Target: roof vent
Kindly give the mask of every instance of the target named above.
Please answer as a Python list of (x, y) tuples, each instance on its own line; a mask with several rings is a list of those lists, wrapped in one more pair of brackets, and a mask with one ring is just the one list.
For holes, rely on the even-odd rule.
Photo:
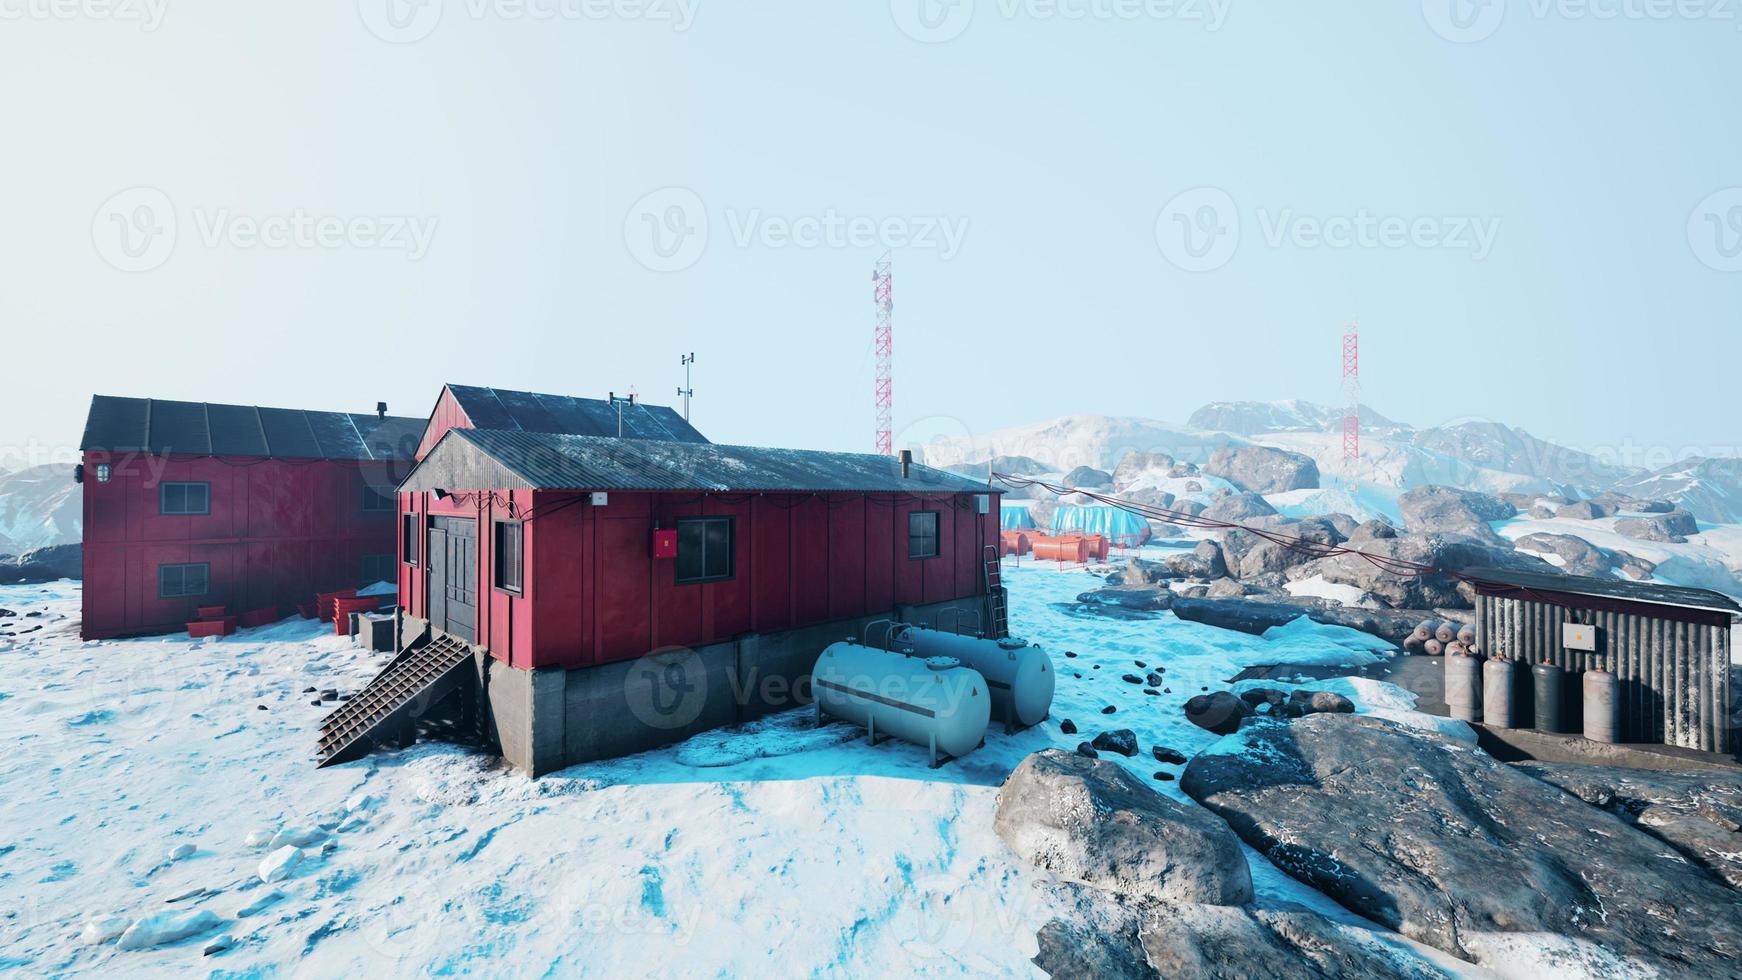
[(388, 407), (387, 403), (383, 401), (378, 401), (376, 408), (378, 418), (385, 419), (387, 413)]

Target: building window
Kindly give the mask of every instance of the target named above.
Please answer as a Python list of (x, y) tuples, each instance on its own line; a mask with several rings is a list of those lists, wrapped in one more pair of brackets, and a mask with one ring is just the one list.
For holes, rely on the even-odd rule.
[(205, 596), (209, 587), (209, 563), (190, 563), (186, 564), (171, 564), (159, 566), (159, 597), (165, 599)]
[(402, 550), (407, 564), (416, 565), (419, 560), (419, 552), (421, 537), (419, 533), (419, 519), (417, 514), (409, 513), (402, 516)]
[(365, 485), (363, 489), (363, 504), (362, 508), (364, 512), (375, 512), (392, 511), (397, 509), (397, 502), (394, 494), (380, 492), (371, 486)]
[(389, 554), (367, 554), (362, 557), (362, 576), (364, 585), (371, 585), (376, 583), (396, 581), (396, 568), (394, 556)]
[(939, 513), (934, 511), (918, 511), (909, 513), (909, 539), (908, 554), (910, 559), (926, 559), (935, 558), (940, 555), (939, 529)]
[(521, 521), (497, 521), (495, 525), (495, 587), (504, 591), (519, 594), (523, 591), (523, 531)]
[(206, 515), (210, 513), (210, 484), (205, 482), (167, 482), (160, 485), (160, 515), (193, 516)]
[(734, 520), (728, 517), (706, 517), (702, 518), (685, 518), (677, 520), (678, 548), (676, 563), (676, 583), (691, 584), (730, 579), (734, 573)]

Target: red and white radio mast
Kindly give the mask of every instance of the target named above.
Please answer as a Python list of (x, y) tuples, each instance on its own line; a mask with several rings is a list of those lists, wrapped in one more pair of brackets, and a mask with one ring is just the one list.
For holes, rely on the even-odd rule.
[(877, 422), (875, 450), (878, 454), (893, 455), (892, 411), (892, 353), (893, 343), (892, 256), (887, 251), (875, 264), (873, 275), (876, 322), (874, 344), (876, 371), (874, 386), (874, 400)]
[(1358, 323), (1351, 323), (1343, 337), (1343, 390), (1346, 409), (1343, 425), (1343, 444), (1345, 464), (1352, 478), (1353, 465), (1360, 458), (1361, 412), (1361, 391), (1359, 375), (1359, 328)]

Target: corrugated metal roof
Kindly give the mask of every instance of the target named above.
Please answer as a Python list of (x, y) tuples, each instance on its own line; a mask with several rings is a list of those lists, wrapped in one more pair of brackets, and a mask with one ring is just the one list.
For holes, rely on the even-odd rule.
[(1624, 600), (1643, 603), (1722, 611), (1742, 615), (1742, 606), (1733, 599), (1718, 592), (1652, 583), (1580, 576), (1537, 573), (1487, 567), (1467, 570), (1461, 574), (1478, 582), (1527, 589)]
[(401, 487), (409, 492), (442, 489), (455, 491), (520, 488), (595, 491), (802, 492), (993, 493), (985, 483), (916, 464), (905, 479), (895, 458), (878, 455), (717, 445), (713, 444), (477, 429), (451, 429)]
[[(446, 385), (475, 428), (482, 429), (606, 436), (618, 436), (618, 409), (606, 400), (451, 384)], [(622, 433), (625, 438), (702, 443), (709, 441), (672, 408), (638, 403), (622, 407)]]
[(370, 460), (407, 459), (413, 457), (426, 423), (423, 419), (215, 404), (94, 395), (80, 450), (317, 459)]

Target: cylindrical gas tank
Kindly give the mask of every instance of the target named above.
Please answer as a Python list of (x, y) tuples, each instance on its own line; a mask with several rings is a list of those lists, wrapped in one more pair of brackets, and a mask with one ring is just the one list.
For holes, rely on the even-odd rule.
[(1043, 536), (1032, 539), (1033, 558), (1037, 560), (1048, 560), (1076, 564), (1086, 563), (1090, 557), (1086, 540), (1080, 537), (1052, 537)]
[(1042, 648), (1017, 639), (996, 640), (956, 634), (920, 627), (908, 627), (896, 635), (897, 641), (912, 648), (914, 655), (922, 657), (942, 656), (954, 658), (983, 676), (989, 688), (994, 716), (1016, 727), (1027, 727), (1039, 723), (1050, 711), (1056, 681), (1052, 662)]
[(1585, 672), (1583, 680), (1583, 721), (1584, 737), (1592, 741), (1607, 743), (1619, 743), (1619, 697), (1618, 680), (1614, 674), (1604, 671), (1593, 670)]
[(1483, 722), (1492, 728), (1509, 729), (1516, 726), (1513, 695), (1515, 671), (1514, 665), (1509, 661), (1494, 659), (1486, 662), (1483, 667)]
[(1563, 712), (1565, 681), (1565, 673), (1562, 668), (1549, 664), (1538, 664), (1533, 667), (1535, 726), (1537, 730), (1548, 733), (1558, 733), (1564, 731)]
[(1474, 657), (1451, 655), (1444, 658), (1445, 678), (1445, 699), (1453, 718), (1468, 722), (1480, 721), (1482, 707), (1481, 674), (1481, 662)]
[(990, 719), (991, 700), (984, 676), (955, 659), (911, 657), (850, 642), (836, 642), (823, 651), (813, 671), (813, 692), (821, 713), (861, 726), (878, 735), (892, 736), (934, 750), (934, 764), (938, 753), (957, 758), (975, 749), (984, 738)]
[(1442, 646), (1456, 641), (1458, 634), (1458, 625), (1449, 621), (1442, 621), (1436, 626), (1435, 637)]
[(1003, 548), (1003, 556), (1020, 556), (1027, 555), (1032, 548), (1030, 537), (1022, 531), (1007, 530), (1001, 533), (1001, 541)]

